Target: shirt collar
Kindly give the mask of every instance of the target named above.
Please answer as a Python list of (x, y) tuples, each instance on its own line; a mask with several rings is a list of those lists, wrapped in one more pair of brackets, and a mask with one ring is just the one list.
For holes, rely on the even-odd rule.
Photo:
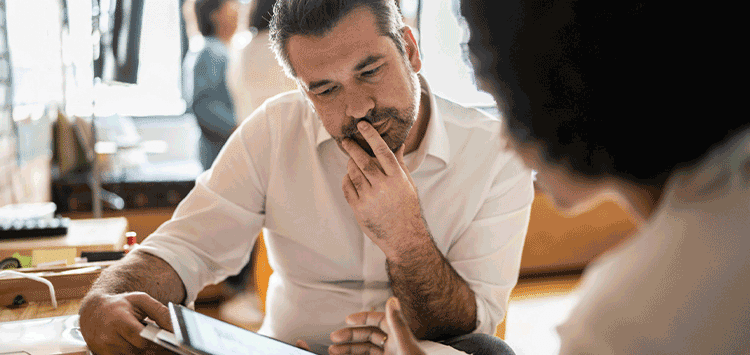
[[(440, 159), (447, 165), (450, 154), (450, 147), (447, 133), (444, 122), (437, 108), (436, 100), (430, 89), (429, 85), (422, 75), (418, 74), (421, 90), (429, 98), (430, 113), (428, 125), (424, 136), (417, 150), (407, 155), (405, 159), (410, 171), (414, 171), (419, 168), (428, 154)], [(316, 138), (316, 144), (318, 148), (325, 142), (333, 139), (314, 112), (312, 116), (312, 123)]]

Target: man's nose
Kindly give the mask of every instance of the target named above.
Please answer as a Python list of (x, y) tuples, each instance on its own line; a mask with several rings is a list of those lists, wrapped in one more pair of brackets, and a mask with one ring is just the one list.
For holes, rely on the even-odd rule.
[(346, 115), (356, 119), (365, 117), (375, 106), (374, 100), (367, 90), (360, 88), (353, 88), (348, 91), (346, 97)]

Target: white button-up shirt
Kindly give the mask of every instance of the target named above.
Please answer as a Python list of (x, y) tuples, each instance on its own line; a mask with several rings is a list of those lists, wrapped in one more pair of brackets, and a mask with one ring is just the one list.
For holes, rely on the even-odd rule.
[[(260, 333), (289, 342), (301, 339), (316, 343), (330, 344), (329, 333), (345, 326), (344, 319), (349, 314), (366, 310), (382, 310), (391, 292), (384, 253), (362, 232), (340, 187), (349, 159), (339, 148), (300, 92), (294, 91), (272, 98), (251, 115), (230, 138), (211, 169), (199, 176), (195, 187), (177, 208), (172, 218), (142, 243), (142, 250), (162, 258), (177, 271), (187, 290), (186, 304), (193, 302), (201, 288), (237, 273), (246, 264), (259, 232), (263, 228), (270, 264), (274, 270), (267, 293), (266, 314)], [(417, 187), (425, 218), (438, 248), (476, 295), (478, 318), (476, 332), (493, 333), (504, 316), (510, 292), (516, 283), (533, 197), (531, 172), (506, 146), (499, 119), (431, 95), (423, 79), (422, 90), (430, 96), (431, 115), (425, 136), (418, 149), (404, 158)]]

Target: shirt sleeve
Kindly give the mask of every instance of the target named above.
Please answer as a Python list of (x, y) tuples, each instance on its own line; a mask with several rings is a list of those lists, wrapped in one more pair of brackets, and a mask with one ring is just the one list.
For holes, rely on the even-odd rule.
[(265, 220), (265, 194), (270, 161), (269, 154), (270, 138), (265, 111), (259, 108), (231, 137), (218, 157), (215, 165), (197, 178), (195, 187), (178, 206), (172, 218), (161, 226), (141, 244), (141, 250), (161, 258), (173, 267), (184, 283), (187, 293), (185, 304), (193, 303), (199, 291), (207, 285), (218, 283), (227, 277), (238, 273), (249, 260), (252, 249)]
[(447, 258), (456, 271), (469, 285), (475, 294), (477, 307), (477, 326), (474, 333), (494, 334), (497, 326), (505, 317), (510, 293), (517, 282), (523, 247), (530, 217), (530, 212), (534, 196), (532, 172), (514, 154), (496, 173), (487, 197), (473, 220), (447, 253)]
[(227, 59), (208, 49), (201, 53), (196, 63), (194, 73), (194, 86), (192, 108), (201, 130), (216, 139), (226, 140), (236, 127), (234, 109), (228, 89), (226, 76), (227, 66)]

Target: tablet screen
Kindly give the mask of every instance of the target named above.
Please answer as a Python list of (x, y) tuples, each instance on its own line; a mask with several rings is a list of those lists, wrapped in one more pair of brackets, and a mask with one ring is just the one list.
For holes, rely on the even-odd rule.
[(213, 355), (234, 354), (271, 354), (294, 355), (308, 355), (312, 353), (275, 339), (269, 338), (247, 330), (199, 313), (178, 305), (170, 305), (175, 333), (179, 340), (185, 345), (200, 352)]

